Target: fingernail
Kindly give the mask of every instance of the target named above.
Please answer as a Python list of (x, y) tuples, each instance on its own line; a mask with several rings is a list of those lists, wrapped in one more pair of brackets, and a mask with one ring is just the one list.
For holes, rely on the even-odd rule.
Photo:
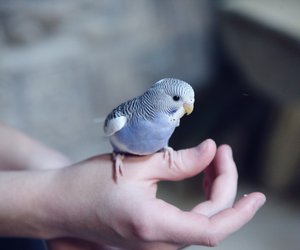
[(255, 203), (254, 205), (256, 209), (257, 210), (261, 208), (264, 204), (266, 200), (266, 198), (264, 197), (260, 197), (262, 198), (258, 198)]
[(233, 153), (232, 149), (228, 144), (227, 147), (227, 156), (231, 158), (233, 157)]
[(197, 148), (199, 152), (203, 151), (207, 148), (208, 144), (208, 140), (203, 141), (201, 144), (200, 143), (197, 147)]

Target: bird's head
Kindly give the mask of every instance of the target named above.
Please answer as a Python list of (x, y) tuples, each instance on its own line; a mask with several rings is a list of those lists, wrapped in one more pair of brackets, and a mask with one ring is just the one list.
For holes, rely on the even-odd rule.
[(184, 114), (188, 114), (188, 115), (192, 113), (194, 108), (195, 94), (193, 88), (187, 83), (181, 80), (176, 79), (172, 78), (166, 78), (159, 81), (152, 85), (151, 89), (158, 93), (159, 99), (159, 104), (163, 110), (169, 113), (174, 114), (176, 113), (179, 117), (177, 118), (181, 118)]

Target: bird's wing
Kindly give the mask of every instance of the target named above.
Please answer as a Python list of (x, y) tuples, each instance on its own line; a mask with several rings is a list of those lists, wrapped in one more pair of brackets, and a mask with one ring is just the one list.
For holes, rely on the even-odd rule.
[(110, 115), (109, 115), (105, 121), (104, 128), (104, 132), (106, 136), (110, 136), (112, 135), (123, 128), (127, 122), (127, 117), (124, 115), (120, 113), (117, 112)]
[(114, 109), (107, 117), (105, 121), (104, 128), (104, 132), (106, 136), (110, 136), (112, 135), (123, 128), (126, 124), (128, 122), (131, 120), (133, 115), (136, 116), (138, 112), (139, 108), (139, 98), (135, 98), (123, 103)]

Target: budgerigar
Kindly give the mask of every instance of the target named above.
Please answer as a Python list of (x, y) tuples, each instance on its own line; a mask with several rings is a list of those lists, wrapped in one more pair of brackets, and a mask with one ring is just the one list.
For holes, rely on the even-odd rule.
[(145, 93), (140, 96), (123, 103), (114, 109), (107, 117), (104, 124), (104, 133), (108, 136), (114, 152), (115, 177), (118, 178), (119, 174), (123, 175), (123, 159), (126, 154), (139, 155), (148, 155), (164, 149), (171, 159), (173, 150), (168, 145), (169, 140), (176, 127), (180, 125), (180, 119), (183, 115), (192, 113), (194, 106), (195, 95), (192, 87), (187, 83), (181, 80), (170, 78), (166, 78), (154, 83)]

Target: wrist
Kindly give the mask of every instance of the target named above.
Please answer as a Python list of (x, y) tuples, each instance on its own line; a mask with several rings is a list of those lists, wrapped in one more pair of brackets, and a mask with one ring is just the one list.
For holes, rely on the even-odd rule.
[(84, 237), (88, 239), (98, 239), (100, 233), (110, 228), (109, 216), (104, 216), (103, 214), (105, 203), (100, 201), (107, 201), (110, 194), (111, 171), (108, 165), (111, 165), (110, 156), (103, 157), (91, 159), (73, 166), (54, 170), (34, 171), (6, 171), (0, 172), (0, 236), (19, 237), (25, 237), (49, 239), (68, 237)]
[(55, 171), (6, 171), (0, 173), (0, 196), (1, 200), (0, 207), (0, 219), (1, 223), (0, 228), (0, 236), (19, 237), (43, 238), (45, 239), (54, 237), (60, 234), (59, 229), (53, 222), (54, 215), (47, 212), (45, 208), (45, 204), (53, 202), (51, 195), (51, 191), (53, 186), (52, 181), (56, 175)]
[(42, 197), (40, 203), (45, 219), (49, 234), (47, 236), (48, 239), (54, 238), (71, 237), (73, 238), (80, 237), (84, 234), (90, 235), (89, 229), (94, 227), (98, 221), (96, 217), (95, 200), (97, 199), (93, 197), (95, 193), (95, 188), (94, 181), (97, 180), (97, 183), (101, 184), (101, 177), (97, 178), (99, 166), (93, 167), (83, 167), (81, 162), (80, 164), (52, 171), (54, 175), (49, 179), (52, 179), (50, 184), (46, 186), (45, 195), (47, 198)]

